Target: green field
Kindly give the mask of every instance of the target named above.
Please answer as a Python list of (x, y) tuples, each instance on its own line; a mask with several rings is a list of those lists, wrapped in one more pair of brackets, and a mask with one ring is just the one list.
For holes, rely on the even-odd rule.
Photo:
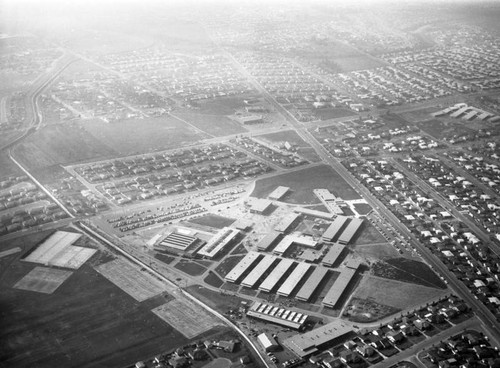
[(359, 245), (379, 243), (386, 242), (386, 239), (382, 235), (372, 224), (365, 220), (359, 232), (355, 237), (354, 244)]
[(176, 111), (175, 115), (188, 122), (200, 130), (213, 137), (218, 137), (235, 134), (244, 133), (248, 131), (239, 123), (234, 121), (223, 115), (216, 115), (202, 114), (191, 112), (182, 112)]
[(100, 141), (87, 132), (75, 126), (59, 125), (52, 125), (37, 131), (26, 139), (18, 146), (14, 150), (14, 156), (35, 173), (57, 165), (105, 158), (114, 156), (118, 153), (103, 142)]
[(10, 176), (20, 176), (25, 174), (9, 159), (7, 152), (1, 152), (0, 155), (0, 181), (5, 179), (9, 177)]
[(225, 277), (239, 262), (244, 256), (242, 255), (240, 256), (230, 256), (226, 257), (223, 261), (219, 263), (215, 270), (220, 277)]
[(286, 202), (297, 204), (315, 204), (320, 203), (319, 199), (313, 194), (313, 189), (325, 188), (344, 199), (359, 199), (360, 197), (354, 189), (332, 168), (326, 165), (319, 165), (275, 176), (257, 180), (252, 196), (261, 198), (265, 198), (278, 186), (286, 186), (290, 187), (292, 192), (286, 197)]
[(234, 219), (228, 218), (221, 216), (213, 214), (208, 214), (203, 216), (189, 220), (190, 223), (221, 229), (225, 227), (229, 226), (236, 220)]
[(193, 128), (178, 120), (170, 117), (159, 117), (161, 118), (138, 119), (133, 119), (110, 123), (106, 123), (99, 120), (87, 121), (81, 126), (96, 139), (105, 144), (111, 149), (117, 152), (121, 155), (127, 155), (151, 152), (157, 150), (161, 150), (177, 148), (189, 145), (203, 139), (208, 138), (208, 135), (201, 133)]
[(198, 276), (203, 274), (206, 270), (204, 267), (196, 263), (184, 260), (180, 260), (174, 267), (192, 276)]
[(420, 285), (442, 289), (446, 289), (446, 285), (427, 265), (422, 262), (404, 258), (394, 258), (374, 264), (372, 270), (375, 275), (389, 279), (397, 280)]
[(354, 111), (346, 109), (334, 108), (322, 108), (320, 109), (316, 109), (312, 110), (312, 111), (316, 117), (317, 117), (321, 120), (326, 120), (344, 117), (352, 116), (356, 116), (356, 113)]

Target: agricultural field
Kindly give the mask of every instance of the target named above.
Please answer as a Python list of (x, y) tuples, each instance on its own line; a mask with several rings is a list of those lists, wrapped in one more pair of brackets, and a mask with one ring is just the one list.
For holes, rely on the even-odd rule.
[(166, 290), (164, 283), (146, 272), (146, 270), (142, 271), (128, 261), (120, 258), (100, 265), (95, 268), (102, 275), (136, 300), (140, 302), (146, 300), (162, 293)]
[(95, 138), (87, 132), (74, 126), (58, 125), (44, 127), (24, 140), (23, 143), (16, 147), (13, 152), (16, 158), (36, 175), (50, 167), (58, 165), (105, 158), (115, 156), (117, 152), (110, 148), (104, 143)]
[(208, 138), (208, 136), (197, 131), (177, 119), (165, 117), (157, 118), (131, 120), (123, 120), (119, 122), (109, 123), (105, 123), (99, 120), (87, 121), (80, 126), (97, 140), (105, 144), (118, 155), (123, 156), (175, 148), (184, 147), (203, 139)]
[(33, 269), (13, 286), (17, 289), (31, 291), (48, 294), (52, 294), (59, 287), (72, 275), (72, 271), (41, 267), (38, 266)]
[(176, 111), (175, 115), (188, 122), (199, 130), (212, 137), (218, 137), (235, 134), (245, 133), (247, 131), (242, 124), (232, 120), (225, 116), (217, 115), (200, 114), (191, 112), (180, 112)]
[(372, 270), (373, 274), (377, 276), (389, 279), (401, 281), (435, 288), (446, 289), (446, 284), (425, 264), (419, 261), (403, 258), (393, 258), (385, 261), (381, 261), (373, 265)]
[[(16, 289), (14, 285), (40, 267), (26, 262), (19, 262), (20, 252), (1, 259), (3, 268), (0, 274), (0, 305), (2, 305), (0, 337), (0, 365), (7, 367), (105, 367), (122, 367), (140, 359), (144, 359), (161, 351), (172, 349), (188, 341), (183, 335), (151, 313), (151, 309), (165, 303), (165, 298), (157, 297), (140, 304), (97, 272), (88, 264), (83, 265), (80, 269), (68, 272), (73, 273), (52, 294)], [(17, 245), (25, 251), (46, 237), (46, 234), (37, 234), (7, 242), (9, 246)], [(93, 257), (89, 263), (98, 263), (110, 258), (99, 250), (97, 257)], [(57, 269), (42, 269), (52, 272)]]
[(191, 339), (221, 324), (214, 316), (210, 314), (193, 302), (186, 299), (175, 299), (153, 309), (153, 313), (182, 333), (186, 338)]
[(262, 198), (266, 198), (277, 186), (287, 186), (291, 188), (291, 193), (286, 197), (286, 202), (297, 204), (316, 204), (320, 203), (319, 199), (313, 194), (313, 189), (323, 188), (328, 189), (335, 195), (347, 200), (354, 199), (360, 199), (360, 197), (352, 187), (332, 168), (326, 165), (319, 165), (292, 172), (257, 180), (254, 191), (251, 196)]
[(10, 176), (18, 176), (23, 174), (23, 172), (9, 159), (7, 151), (4, 151), (0, 152), (0, 179), (4, 180)]

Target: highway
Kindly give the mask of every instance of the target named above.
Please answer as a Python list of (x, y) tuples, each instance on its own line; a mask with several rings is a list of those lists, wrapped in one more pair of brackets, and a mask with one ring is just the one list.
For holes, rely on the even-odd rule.
[(52, 69), (47, 73), (36, 79), (26, 96), (26, 102), (27, 110), (26, 119), (29, 121), (24, 132), (19, 136), (0, 146), (0, 152), (12, 148), (40, 128), (43, 118), (38, 105), (40, 96), (55, 80), (66, 68), (78, 59), (68, 56), (64, 56), (58, 60), (58, 65)]

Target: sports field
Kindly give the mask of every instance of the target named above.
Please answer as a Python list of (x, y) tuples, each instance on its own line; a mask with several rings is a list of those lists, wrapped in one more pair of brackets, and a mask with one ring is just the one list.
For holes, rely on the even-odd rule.
[(36, 267), (13, 286), (18, 289), (48, 294), (52, 294), (62, 283), (72, 275), (71, 271), (56, 269), (41, 267)]
[(118, 258), (116, 260), (99, 265), (95, 269), (102, 275), (136, 300), (140, 302), (158, 295), (166, 290), (163, 283), (145, 271), (141, 271), (140, 269), (124, 259)]
[(89, 259), (95, 254), (96, 249), (80, 247), (70, 245), (72, 244), (81, 237), (81, 234), (61, 231), (57, 231), (48, 238), (24, 259), (25, 261), (54, 266), (73, 269), (78, 269)]
[(186, 299), (175, 299), (152, 310), (157, 316), (172, 326), (186, 337), (191, 339), (203, 333), (220, 324), (216, 318), (194, 303)]

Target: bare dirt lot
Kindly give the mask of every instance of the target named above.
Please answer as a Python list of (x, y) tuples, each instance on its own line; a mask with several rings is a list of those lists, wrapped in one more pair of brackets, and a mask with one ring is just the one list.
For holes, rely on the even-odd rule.
[(71, 271), (56, 269), (41, 267), (36, 267), (14, 285), (16, 289), (31, 291), (48, 294), (51, 294), (70, 277), (72, 273)]
[(109, 280), (135, 299), (140, 302), (155, 296), (165, 291), (165, 287), (162, 281), (160, 281), (144, 271), (140, 270), (129, 262), (120, 258), (96, 267), (96, 270)]
[(186, 337), (191, 339), (203, 333), (220, 324), (216, 318), (197, 305), (185, 299), (175, 299), (154, 309), (153, 312), (154, 313), (163, 320), (174, 327)]

